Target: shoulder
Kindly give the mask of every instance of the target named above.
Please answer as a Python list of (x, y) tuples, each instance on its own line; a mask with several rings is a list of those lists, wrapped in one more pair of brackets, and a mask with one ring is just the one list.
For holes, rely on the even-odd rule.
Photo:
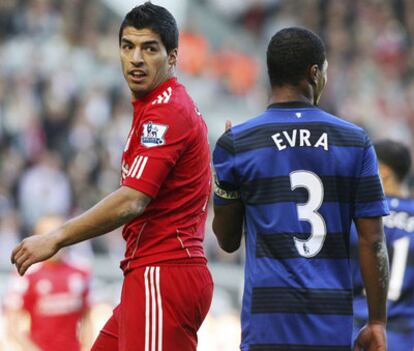
[(144, 118), (148, 116), (153, 116), (163, 120), (174, 121), (174, 123), (180, 121), (182, 122), (190, 120), (194, 111), (194, 103), (183, 85), (177, 83), (166, 87), (161, 93), (151, 101), (150, 101), (146, 109)]
[(363, 150), (370, 147), (372, 144), (370, 139), (366, 131), (361, 127), (342, 118), (332, 114), (318, 108), (315, 118), (316, 123), (320, 123), (327, 132), (331, 134), (332, 142), (338, 146), (352, 146), (357, 147)]
[(351, 122), (350, 122), (339, 116), (334, 115), (325, 111), (321, 109), (317, 109), (318, 112), (321, 117), (322, 118), (331, 123), (346, 128), (365, 133), (364, 129), (357, 125)]

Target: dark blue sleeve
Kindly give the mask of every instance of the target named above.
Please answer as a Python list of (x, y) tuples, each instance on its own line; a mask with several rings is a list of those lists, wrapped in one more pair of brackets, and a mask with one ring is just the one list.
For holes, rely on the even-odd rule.
[(230, 130), (229, 130), (220, 137), (216, 144), (213, 154), (213, 164), (215, 172), (214, 177), (214, 204), (223, 205), (237, 201), (240, 199), (240, 189), (239, 180), (237, 174), (235, 158), (236, 154), (234, 144), (233, 136)]
[(372, 217), (376, 217), (388, 215), (389, 212), (378, 170), (378, 165), (375, 151), (367, 135), (365, 135), (365, 146), (363, 152), (362, 163), (358, 180), (356, 183), (355, 196), (354, 218)]

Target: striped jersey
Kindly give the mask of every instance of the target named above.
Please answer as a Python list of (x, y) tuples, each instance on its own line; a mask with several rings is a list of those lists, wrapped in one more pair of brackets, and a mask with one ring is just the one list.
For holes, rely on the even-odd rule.
[(152, 201), (146, 208), (143, 214), (127, 223), (123, 228), (123, 236), (126, 241), (125, 259), (121, 263), (121, 267), (125, 272), (137, 267), (185, 259), (200, 258), (205, 260), (203, 244), (208, 201), (211, 189), (210, 152), (207, 136), (207, 127), (201, 114), (184, 87), (174, 77), (160, 85), (144, 97), (133, 102), (134, 114), (131, 128), (122, 157), (121, 185), (133, 188), (151, 197)]
[(220, 137), (215, 148), (213, 158), (215, 170), (215, 204), (222, 205), (241, 200), (246, 208), (244, 229), (246, 248), (245, 281), (242, 312), (242, 334), (241, 351), (350, 351), (352, 332), (352, 286), (349, 259), (349, 234), (351, 222), (355, 218), (387, 215), (388, 211), (379, 177), (376, 156), (367, 134), (360, 128), (325, 112), (311, 105), (298, 102), (270, 105), (264, 113), (242, 124), (232, 128)]
[[(414, 347), (414, 199), (410, 198), (387, 197), (387, 201), (390, 209), (390, 215), (384, 218), (384, 229), (390, 262), (390, 283), (389, 287), (387, 308), (388, 312), (388, 321), (387, 325), (389, 346), (391, 350), (397, 350), (398, 345), (391, 344), (394, 337), (392, 333), (402, 334), (399, 339), (399, 344), (404, 343), (403, 350), (412, 350)], [(353, 259), (354, 299), (354, 306), (355, 324), (359, 327), (367, 321), (368, 317), (367, 304), (358, 262), (357, 249), (357, 235), (354, 229), (351, 234), (351, 251)]]

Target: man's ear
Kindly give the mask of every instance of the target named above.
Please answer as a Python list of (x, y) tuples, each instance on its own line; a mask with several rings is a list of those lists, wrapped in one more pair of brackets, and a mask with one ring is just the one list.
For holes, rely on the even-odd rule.
[(176, 66), (178, 54), (178, 49), (176, 48), (170, 51), (168, 55), (169, 55), (168, 62), (170, 66), (171, 67), (172, 67)]
[(310, 66), (309, 71), (309, 79), (311, 84), (315, 86), (318, 84), (318, 81), (321, 73), (319, 68), (318, 65), (314, 64), (315, 65)]

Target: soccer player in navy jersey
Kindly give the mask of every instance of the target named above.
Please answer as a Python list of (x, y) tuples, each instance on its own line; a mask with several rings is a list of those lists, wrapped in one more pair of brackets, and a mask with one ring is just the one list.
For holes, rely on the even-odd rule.
[(92, 349), (94, 351), (195, 351), (197, 344), (197, 332), (207, 313), (212, 299), (213, 284), (204, 253), (203, 244), (208, 201), (211, 189), (210, 152), (207, 136), (207, 127), (199, 111), (184, 87), (174, 76), (178, 50), (178, 29), (174, 17), (164, 8), (148, 2), (129, 11), (121, 25), (119, 35), (120, 55), (123, 73), (130, 90), (134, 112), (130, 130), (122, 156), (121, 177), (121, 186), (95, 206), (83, 214), (67, 222), (57, 229), (44, 235), (25, 239), (12, 251), (12, 260), (21, 275), (34, 263), (54, 255), (60, 248), (107, 233), (124, 224), (123, 236), (126, 241), (125, 259), (121, 262), (124, 278), (121, 301), (99, 335)]
[[(411, 158), (409, 148), (402, 143), (390, 140), (382, 140), (375, 143), (374, 147), (378, 158), (380, 174), (383, 182), (385, 194), (390, 210), (390, 215), (384, 218), (384, 228), (387, 246), (390, 257), (390, 282), (387, 303), (388, 314), (387, 333), (388, 348), (393, 351), (412, 351), (414, 347), (414, 216), (414, 199), (404, 195), (404, 184), (411, 165)], [(359, 269), (357, 256), (355, 255), (358, 238), (353, 230), (351, 236), (351, 254), (353, 258), (354, 300), (354, 328), (355, 334), (362, 325), (366, 323), (368, 315), (365, 293)]]
[(381, 219), (388, 211), (379, 176), (375, 152), (364, 130), (316, 107), (327, 80), (327, 65), (324, 44), (317, 35), (303, 28), (286, 28), (276, 33), (270, 41), (267, 52), (267, 66), (272, 89), (271, 103), (264, 112), (244, 123), (230, 128), (218, 140), (213, 156), (215, 172), (215, 192), (213, 229), (220, 245), (227, 253), (238, 249), (244, 231), (246, 246), (245, 283), (243, 299), (241, 351), (349, 351), (352, 346), (352, 283), (349, 259), (349, 234), (352, 221), (357, 223), (362, 274), (366, 288), (369, 307), (369, 320), (359, 334), (353, 350), (386, 351), (386, 300), (388, 281), (388, 260)]

